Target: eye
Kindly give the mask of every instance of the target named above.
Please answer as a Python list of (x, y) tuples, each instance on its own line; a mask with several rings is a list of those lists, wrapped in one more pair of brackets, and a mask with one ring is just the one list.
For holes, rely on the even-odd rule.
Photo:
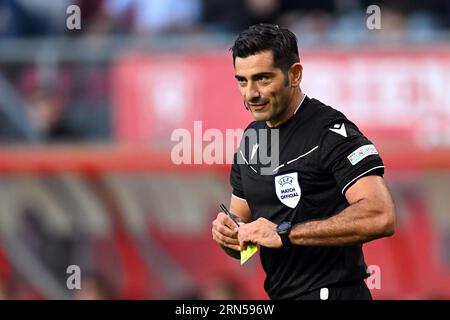
[(266, 83), (270, 81), (270, 78), (267, 76), (264, 75), (260, 76), (258, 80), (263, 83)]
[(243, 86), (248, 82), (244, 79), (237, 79), (238, 83), (240, 86)]

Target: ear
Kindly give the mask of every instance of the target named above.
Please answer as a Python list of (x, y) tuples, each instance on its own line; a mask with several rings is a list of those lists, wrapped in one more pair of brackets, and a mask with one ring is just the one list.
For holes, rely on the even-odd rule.
[(293, 87), (297, 87), (299, 86), (302, 79), (302, 75), (303, 69), (302, 65), (300, 63), (296, 63), (291, 66), (289, 71), (290, 85)]

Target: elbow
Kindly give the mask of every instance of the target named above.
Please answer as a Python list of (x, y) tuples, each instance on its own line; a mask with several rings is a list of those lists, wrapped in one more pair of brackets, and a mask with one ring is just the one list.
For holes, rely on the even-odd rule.
[(383, 227), (381, 230), (381, 236), (384, 237), (389, 237), (395, 234), (395, 222), (391, 219), (385, 219), (388, 221), (384, 222)]
[(376, 231), (377, 237), (388, 237), (394, 235), (396, 226), (396, 218), (395, 209), (393, 205), (389, 205), (381, 211), (381, 212), (378, 216), (376, 226), (377, 224)]

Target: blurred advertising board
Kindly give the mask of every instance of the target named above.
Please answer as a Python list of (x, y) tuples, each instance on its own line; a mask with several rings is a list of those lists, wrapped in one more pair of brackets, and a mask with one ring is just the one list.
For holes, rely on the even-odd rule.
[[(411, 49), (406, 47), (401, 49), (382, 49), (372, 48), (360, 49), (306, 50), (300, 53), (303, 70), (302, 90), (309, 96), (316, 98), (342, 111), (364, 131), (379, 140), (390, 142), (394, 138), (423, 149), (439, 146), (450, 147), (450, 47), (442, 48)], [(213, 128), (221, 130), (243, 128), (252, 120), (251, 115), (244, 109), (235, 80), (231, 56), (225, 53), (206, 53), (200, 54), (166, 53), (158, 54), (125, 56), (117, 62), (113, 73), (115, 113), (115, 133), (119, 142), (154, 145), (170, 143), (171, 132), (179, 127), (193, 132), (195, 120), (202, 120), (202, 130)]]

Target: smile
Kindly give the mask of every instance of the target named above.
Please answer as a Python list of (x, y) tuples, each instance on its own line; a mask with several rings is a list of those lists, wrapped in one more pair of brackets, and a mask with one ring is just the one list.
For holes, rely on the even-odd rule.
[(253, 109), (251, 110), (258, 111), (264, 108), (268, 103), (267, 101), (266, 103), (260, 104), (249, 104), (249, 106)]

